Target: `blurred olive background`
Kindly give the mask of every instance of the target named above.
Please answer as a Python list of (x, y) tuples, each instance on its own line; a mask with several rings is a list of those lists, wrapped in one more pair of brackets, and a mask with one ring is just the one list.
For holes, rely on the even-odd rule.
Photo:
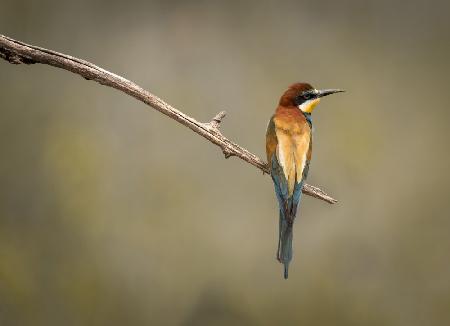
[(83, 58), (134, 81), (200, 121), (207, 121), (224, 108), (228, 113), (222, 128), (225, 135), (264, 158), (265, 128), (283, 90), (294, 81), (308, 81), (318, 88), (344, 88), (348, 92), (324, 99), (314, 113), (315, 141), (309, 180), (340, 200), (334, 206), (306, 196), (295, 229), (295, 255), (288, 282), (282, 279), (282, 266), (275, 261), (278, 229), (277, 205), (270, 178), (238, 158), (224, 159), (219, 149), (184, 127), (130, 97), (67, 72), (44, 65), (16, 66), (0, 61), (0, 325), (450, 325), (449, 105), (450, 9), (449, 1), (245, 1), (36, 1), (0, 0), (0, 33), (30, 43)]

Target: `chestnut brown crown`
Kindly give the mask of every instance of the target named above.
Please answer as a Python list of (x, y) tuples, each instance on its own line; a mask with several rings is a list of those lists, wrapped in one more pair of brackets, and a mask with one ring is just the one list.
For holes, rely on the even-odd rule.
[(282, 106), (287, 106), (285, 107), (293, 106), (297, 106), (296, 101), (297, 103), (296, 99), (302, 95), (303, 93), (307, 93), (310, 91), (314, 90), (314, 87), (308, 83), (295, 83), (289, 86), (289, 87), (284, 93), (281, 97), (279, 103)]

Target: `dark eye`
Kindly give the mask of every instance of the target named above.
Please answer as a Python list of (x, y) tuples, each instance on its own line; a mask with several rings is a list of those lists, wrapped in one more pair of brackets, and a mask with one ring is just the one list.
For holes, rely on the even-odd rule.
[(312, 98), (312, 94), (308, 93), (306, 93), (301, 96), (306, 100), (308, 100)]

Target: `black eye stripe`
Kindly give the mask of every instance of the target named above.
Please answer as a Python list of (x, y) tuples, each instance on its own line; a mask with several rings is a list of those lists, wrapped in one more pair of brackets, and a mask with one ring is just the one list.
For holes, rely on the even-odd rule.
[(300, 95), (305, 99), (310, 99), (315, 97), (316, 93), (312, 91), (307, 91), (305, 92), (304, 92)]
[(300, 94), (294, 99), (295, 105), (300, 105), (305, 102), (307, 101), (315, 98), (316, 94), (314, 91), (305, 91)]

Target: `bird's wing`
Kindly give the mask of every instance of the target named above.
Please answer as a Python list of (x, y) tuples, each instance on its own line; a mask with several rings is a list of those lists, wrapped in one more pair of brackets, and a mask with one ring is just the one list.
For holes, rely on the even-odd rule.
[(311, 133), (308, 150), (306, 158), (306, 162), (302, 173), (302, 178), (304, 182), (306, 180), (308, 176), (310, 163), (312, 155), (312, 135)]
[(274, 117), (272, 117), (269, 122), (266, 133), (266, 147), (267, 161), (269, 165), (269, 169), (271, 164), (273, 154), (276, 152), (276, 148), (278, 144), (278, 140), (276, 135), (275, 128)]
[(275, 186), (275, 189), (280, 206), (280, 207), (284, 206), (287, 201), (288, 197), (288, 188), (287, 181), (285, 177), (283, 169), (278, 160), (277, 149), (279, 144), (275, 128), (274, 118), (272, 117), (269, 122), (267, 129), (266, 136), (266, 149), (267, 159), (272, 178)]

